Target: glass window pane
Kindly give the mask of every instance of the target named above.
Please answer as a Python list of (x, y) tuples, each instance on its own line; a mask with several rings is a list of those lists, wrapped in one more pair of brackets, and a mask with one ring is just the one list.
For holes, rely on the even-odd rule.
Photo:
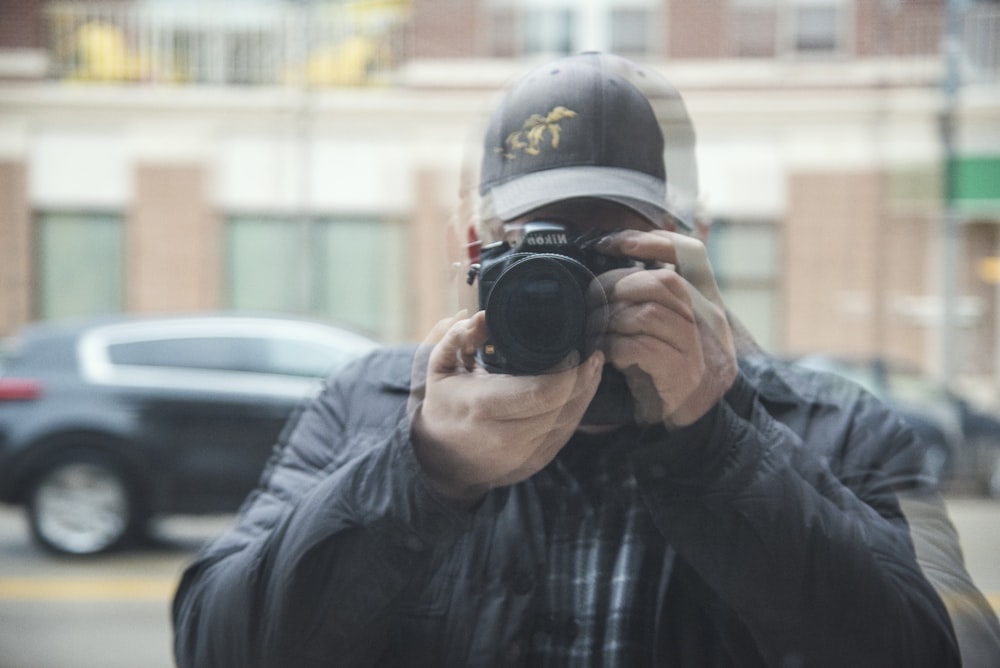
[(528, 54), (544, 53), (549, 54), (569, 54), (575, 51), (575, 11), (568, 9), (526, 10), (522, 15), (523, 53)]
[(303, 302), (303, 273), (306, 263), (302, 260), (306, 247), (302, 225), (296, 222), (282, 219), (257, 219), (241, 218), (231, 220), (228, 226), (228, 268), (227, 285), (230, 307), (239, 310), (290, 312), (302, 311)]
[(748, 330), (756, 342), (766, 350), (774, 350), (780, 346), (782, 315), (780, 311), (781, 299), (781, 261), (780, 228), (774, 224), (763, 222), (741, 222), (718, 221), (712, 225), (708, 247), (712, 267), (727, 307)]
[(639, 8), (631, 8), (627, 9), (613, 9), (610, 16), (611, 46), (610, 51), (625, 55), (641, 55), (648, 54), (651, 50), (649, 37), (653, 19), (650, 11)]
[(266, 340), (237, 337), (225, 338), (215, 337), (191, 337), (184, 338), (126, 342), (111, 345), (108, 352), (110, 360), (115, 364), (231, 371), (262, 371), (254, 361), (264, 358)]
[(266, 372), (287, 375), (311, 377), (324, 377), (343, 366), (354, 357), (349, 350), (340, 350), (313, 342), (287, 339), (272, 339), (267, 342)]
[(406, 335), (409, 313), (406, 226), (363, 219), (298, 221), (283, 219), (258, 219), (240, 218), (231, 220), (228, 227), (228, 306), (233, 309), (308, 314), (331, 319), (377, 337), (398, 338)]
[(834, 51), (838, 48), (839, 18), (838, 7), (831, 5), (809, 5), (796, 6), (794, 15), (795, 43), (797, 52), (829, 52)]
[(723, 298), (727, 308), (746, 329), (761, 348), (772, 351), (779, 347), (779, 317), (777, 296), (773, 289), (765, 287), (758, 288), (733, 286), (722, 290)]
[(314, 302), (317, 313), (369, 333), (383, 336), (391, 332), (398, 332), (406, 317), (406, 307), (401, 301), (406, 292), (407, 281), (405, 227), (368, 220), (335, 220), (326, 222), (317, 229), (314, 260)]
[(721, 278), (727, 281), (736, 280), (766, 280), (775, 278), (780, 270), (776, 229), (769, 225), (731, 224), (721, 224), (712, 228), (709, 246), (713, 259), (713, 265)]
[(121, 312), (124, 300), (123, 283), (124, 277), (122, 221), (119, 216), (96, 214), (51, 213), (40, 216), (38, 228), (38, 309), (40, 318), (47, 319)]

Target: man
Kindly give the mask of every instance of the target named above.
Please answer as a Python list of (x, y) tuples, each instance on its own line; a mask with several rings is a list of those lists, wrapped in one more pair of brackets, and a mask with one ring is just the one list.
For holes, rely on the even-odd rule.
[[(922, 487), (920, 450), (914, 436), (876, 400), (852, 386), (774, 363), (748, 346), (724, 310), (702, 243), (681, 232), (696, 227), (693, 133), (680, 97), (654, 73), (615, 56), (588, 53), (543, 66), (516, 83), (494, 114), (483, 145), (480, 234), (516, 245), (536, 223), (555, 224), (589, 243), (600, 256), (629, 260), (597, 277), (593, 291), (606, 297), (607, 326), (596, 346), (575, 348), (543, 373), (492, 373), (484, 367), (494, 347), (488, 313), (462, 313), (440, 324), (421, 349), (383, 349), (333, 380), (295, 423), (233, 530), (210, 546), (186, 571), (174, 604), (177, 664), (185, 666), (886, 666), (957, 666), (960, 653), (948, 611), (918, 562), (899, 495), (936, 499)], [(956, 591), (976, 593), (959, 560), (947, 565)], [(972, 615), (990, 635), (994, 623), (980, 607)], [(540, 326), (540, 338), (561, 334)]]

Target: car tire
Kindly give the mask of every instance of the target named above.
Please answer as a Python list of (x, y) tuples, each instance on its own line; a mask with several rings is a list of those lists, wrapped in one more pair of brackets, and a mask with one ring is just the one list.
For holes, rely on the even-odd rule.
[(117, 547), (134, 532), (137, 522), (135, 497), (127, 477), (113, 461), (101, 455), (85, 453), (65, 456), (51, 464), (35, 478), (29, 490), (27, 508), (29, 525), (34, 539), (43, 547), (58, 554), (78, 556), (102, 553)]

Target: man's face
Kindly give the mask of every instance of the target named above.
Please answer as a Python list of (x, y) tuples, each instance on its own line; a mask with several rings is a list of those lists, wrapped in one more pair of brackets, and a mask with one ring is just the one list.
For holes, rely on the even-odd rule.
[[(627, 229), (649, 231), (657, 229), (649, 220), (630, 208), (615, 202), (594, 198), (585, 198), (562, 201), (542, 207), (511, 221), (505, 222), (502, 227), (502, 239), (512, 243), (519, 239), (523, 225), (535, 221), (544, 221), (557, 222), (570, 226), (575, 234), (599, 233)], [(667, 229), (672, 229), (668, 224)]]

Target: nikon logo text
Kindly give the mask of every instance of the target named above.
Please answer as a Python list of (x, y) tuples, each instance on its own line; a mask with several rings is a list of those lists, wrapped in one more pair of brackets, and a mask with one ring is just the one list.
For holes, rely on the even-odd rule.
[(568, 235), (561, 233), (552, 233), (550, 234), (527, 236), (524, 240), (525, 244), (529, 246), (537, 246), (568, 245)]

